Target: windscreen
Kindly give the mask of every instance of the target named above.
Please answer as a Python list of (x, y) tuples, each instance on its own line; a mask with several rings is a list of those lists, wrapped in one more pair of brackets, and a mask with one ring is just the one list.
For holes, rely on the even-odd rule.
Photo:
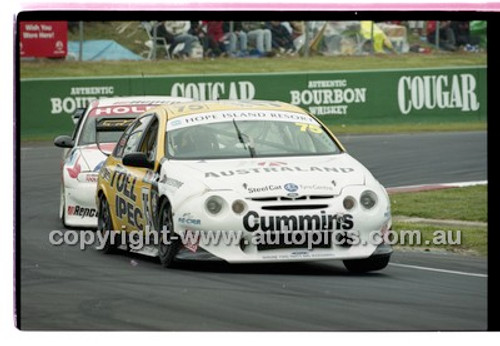
[(247, 111), (243, 112), (221, 112), (182, 117), (170, 120), (167, 125), (166, 144), (167, 157), (175, 159), (208, 159), (288, 156), (326, 155), (336, 154), (341, 151), (332, 138), (326, 133), (321, 125), (312, 118), (304, 114), (281, 112), (264, 112)]

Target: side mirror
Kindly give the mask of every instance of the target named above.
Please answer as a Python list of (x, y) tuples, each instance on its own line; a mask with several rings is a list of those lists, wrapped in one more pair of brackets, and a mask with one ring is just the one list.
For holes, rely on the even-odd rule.
[(58, 147), (65, 148), (73, 148), (74, 146), (74, 141), (70, 136), (64, 135), (63, 135), (56, 137), (54, 140), (54, 145)]
[(145, 153), (129, 153), (124, 156), (122, 160), (122, 163), (127, 166), (143, 168), (152, 169), (154, 169), (154, 162), (149, 161)]

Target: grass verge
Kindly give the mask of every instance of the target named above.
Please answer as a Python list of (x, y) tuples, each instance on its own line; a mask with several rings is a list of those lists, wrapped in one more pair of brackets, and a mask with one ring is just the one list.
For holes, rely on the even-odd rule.
[(285, 72), (302, 71), (330, 71), (353, 70), (421, 68), (471, 66), (486, 65), (486, 53), (455, 53), (451, 54), (443, 53), (432, 55), (413, 54), (397, 55), (351, 56), (338, 56), (334, 57), (312, 56), (307, 58), (297, 57), (258, 58), (231, 58), (178, 60), (134, 61), (93, 61), (87, 62), (48, 60), (22, 61), (20, 67), (20, 78), (82, 77), (95, 76), (148, 75), (192, 74), (201, 75), (208, 74)]
[[(395, 221), (392, 230), (397, 232), (400, 239), (402, 235), (401, 231), (416, 230), (421, 231), (421, 241), (416, 244), (412, 245), (405, 241), (404, 246), (416, 247), (424, 249), (436, 248), (459, 253), (474, 253), (482, 255), (487, 255), (487, 226), (481, 227), (475, 227), (460, 225), (460, 221), (474, 221), (487, 222), (487, 186), (475, 186), (471, 187), (458, 188), (411, 193), (403, 193), (391, 195), (391, 207), (393, 216), (405, 216), (435, 219), (448, 219), (457, 220), (457, 224), (453, 226), (437, 226), (423, 222), (413, 223)], [(450, 232), (453, 241), (457, 241), (458, 231), (460, 231), (461, 236), (459, 244), (442, 244), (434, 242), (437, 231), (445, 231), (447, 238)]]
[(474, 221), (487, 222), (487, 186), (473, 186), (471, 187), (457, 188), (411, 193), (403, 193), (391, 195), (391, 208), (393, 215), (397, 215), (435, 219), (448, 219), (466, 221)]
[[(409, 232), (404, 238), (405, 240), (403, 245), (395, 245), (395, 250), (402, 246), (413, 248), (419, 248), (424, 250), (439, 249), (462, 254), (470, 254), (487, 256), (487, 227), (450, 227), (430, 225), (423, 223), (415, 223), (395, 222), (392, 230), (397, 232), (400, 240), (406, 231), (419, 231), (421, 238), (418, 244), (413, 245), (409, 244)], [(442, 239), (440, 237), (443, 233), (447, 244), (440, 244), (435, 242)], [(458, 242), (458, 244), (454, 244), (451, 242)]]

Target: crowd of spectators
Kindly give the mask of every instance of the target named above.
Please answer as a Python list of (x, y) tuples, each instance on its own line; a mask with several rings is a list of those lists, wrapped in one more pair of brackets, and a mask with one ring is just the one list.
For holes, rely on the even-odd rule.
[[(175, 58), (185, 58), (191, 56), (194, 47), (199, 45), (202, 56), (212, 58), (224, 56), (235, 57), (270, 57), (282, 55), (296, 55), (304, 43), (305, 23), (301, 21), (231, 21), (165, 21), (156, 24), (156, 35), (165, 39), (168, 46), (169, 56)], [(409, 34), (419, 36), (428, 43), (434, 45), (439, 44), (439, 48), (449, 51), (455, 51), (461, 49), (468, 50), (479, 45), (479, 38), (471, 35), (469, 28), (469, 22), (449, 21), (392, 21), (391, 23), (405, 26)], [(439, 26), (438, 36), (435, 33)]]

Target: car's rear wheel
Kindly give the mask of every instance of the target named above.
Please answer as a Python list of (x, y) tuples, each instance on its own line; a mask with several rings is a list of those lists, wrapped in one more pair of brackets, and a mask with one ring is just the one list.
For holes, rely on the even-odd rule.
[(181, 246), (181, 242), (177, 235), (175, 235), (174, 231), (172, 213), (170, 205), (167, 201), (163, 201), (160, 207), (158, 215), (159, 220), (158, 221), (160, 235), (160, 239), (158, 247), (158, 254), (160, 262), (163, 267), (170, 268), (174, 267), (176, 263), (175, 258)]
[(391, 255), (380, 255), (378, 256), (373, 256), (365, 259), (347, 260), (343, 261), (344, 265), (350, 272), (357, 273), (363, 273), (373, 271), (381, 270), (385, 268), (388, 264), (390, 260)]
[(114, 231), (110, 210), (109, 205), (105, 197), (103, 195), (99, 201), (98, 224), (98, 232), (100, 232), (105, 240), (105, 242), (102, 248), (103, 253), (107, 254), (115, 252), (118, 246), (118, 237), (111, 238), (115, 235), (111, 233)]

